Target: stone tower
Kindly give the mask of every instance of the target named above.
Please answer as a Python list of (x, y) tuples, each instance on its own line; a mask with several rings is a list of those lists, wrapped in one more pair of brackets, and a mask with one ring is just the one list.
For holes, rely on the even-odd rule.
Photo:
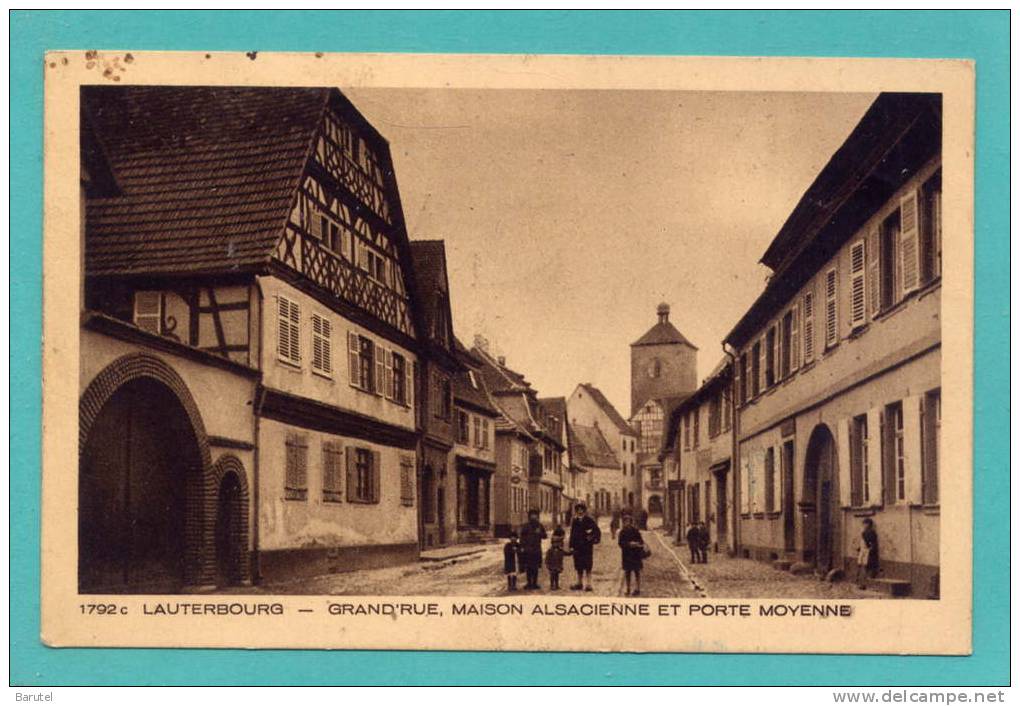
[(665, 397), (687, 395), (695, 391), (697, 387), (697, 348), (691, 343), (669, 322), (670, 306), (666, 303), (660, 303), (656, 310), (658, 322), (631, 346), (631, 415), (635, 414), (647, 400)]

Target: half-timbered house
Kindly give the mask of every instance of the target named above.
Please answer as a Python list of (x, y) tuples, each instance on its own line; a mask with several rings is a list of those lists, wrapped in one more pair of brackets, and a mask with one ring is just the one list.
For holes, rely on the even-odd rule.
[(203, 590), (258, 579), (396, 562), (417, 557), (415, 383), (420, 323), (414, 303), (411, 256), (387, 142), (336, 88), (102, 87), (82, 89), (82, 171), (85, 194), (84, 301), (81, 346), (79, 584), (88, 591)]

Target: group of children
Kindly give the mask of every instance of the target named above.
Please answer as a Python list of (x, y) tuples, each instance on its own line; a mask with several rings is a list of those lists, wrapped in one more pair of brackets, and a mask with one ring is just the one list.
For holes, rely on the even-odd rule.
[[(560, 590), (559, 576), (563, 572), (564, 556), (573, 556), (579, 580), (570, 589), (592, 591), (591, 576), (594, 545), (599, 543), (601, 535), (594, 520), (587, 516), (587, 508), (582, 502), (575, 507), (575, 516), (572, 521), (569, 546), (565, 546), (566, 534), (562, 526), (557, 525), (553, 531), (550, 545), (544, 556), (544, 564), (549, 574), (550, 590)], [(540, 524), (538, 511), (534, 510), (528, 512), (528, 521), (519, 532), (511, 532), (509, 540), (504, 547), (504, 570), (507, 580), (507, 591), (517, 591), (517, 574), (524, 571), (528, 578), (523, 590), (539, 589), (538, 574), (542, 563), (541, 542), (547, 536), (544, 527)], [(623, 526), (619, 533), (618, 542), (622, 557), (622, 566), (626, 580), (626, 595), (640, 595), (640, 576), (643, 560), (650, 555), (630, 513), (622, 516)], [(636, 584), (635, 590), (631, 591), (632, 576)]]

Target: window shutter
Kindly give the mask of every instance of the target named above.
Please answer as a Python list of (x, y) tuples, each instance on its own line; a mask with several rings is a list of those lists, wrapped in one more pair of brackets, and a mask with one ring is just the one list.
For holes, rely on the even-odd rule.
[(804, 329), (803, 333), (804, 353), (804, 360), (805, 364), (812, 362), (814, 357), (814, 343), (815, 339), (814, 324), (814, 291), (809, 291), (804, 295), (803, 302)]
[(867, 459), (868, 467), (868, 502), (873, 506), (881, 506), (883, 497), (882, 454), (882, 428), (881, 411), (878, 407), (867, 411), (868, 437)]
[(308, 228), (309, 234), (317, 239), (321, 239), (323, 234), (322, 222), (323, 218), (319, 210), (315, 207), (311, 206), (308, 211), (309, 219)]
[(736, 396), (736, 401), (742, 404), (745, 397), (742, 393), (741, 360), (741, 356), (737, 356), (734, 361), (733, 366), (733, 386)]
[(161, 334), (162, 310), (162, 293), (158, 291), (137, 291), (134, 296), (134, 323), (140, 329), (157, 334)]
[(933, 272), (935, 277), (940, 277), (942, 270), (942, 193), (941, 188), (932, 194), (933, 242), (934, 256)]
[(312, 365), (313, 369), (327, 374), (331, 373), (331, 324), (329, 320), (317, 314), (312, 314)]
[(783, 330), (782, 317), (780, 317), (778, 324), (773, 327), (775, 334), (773, 338), (774, 342), (774, 348), (772, 352), (773, 358), (774, 382), (777, 383), (784, 379), (783, 358), (784, 337)]
[(826, 347), (835, 345), (839, 339), (837, 295), (838, 291), (837, 272), (836, 268), (832, 268), (826, 272), (825, 281), (825, 341)]
[(386, 379), (386, 395), (387, 399), (393, 400), (395, 391), (394, 386), (394, 380), (393, 351), (387, 349), (385, 353)]
[(289, 361), (290, 350), (289, 300), (281, 296), (277, 296), (278, 312), (277, 322), (278, 336), (278, 356)]
[(352, 386), (359, 387), (363, 386), (360, 380), (360, 366), (359, 335), (353, 332), (348, 332), (349, 375), (349, 381)]
[(767, 388), (766, 382), (767, 366), (767, 337), (763, 335), (759, 341), (759, 368), (758, 383), (760, 392), (764, 393)]
[(857, 327), (866, 323), (866, 269), (865, 240), (859, 240), (851, 245), (850, 254), (850, 319), (851, 327)]
[(906, 501), (910, 504), (917, 505), (922, 503), (922, 464), (921, 421), (921, 406), (924, 400), (924, 396), (916, 396), (903, 399), (903, 419), (904, 461)]
[(385, 395), (386, 375), (386, 367), (385, 350), (377, 345), (374, 347), (375, 369), (376, 367), (375, 393), (380, 396)]
[(348, 445), (345, 450), (346, 460), (345, 466), (346, 468), (346, 495), (349, 501), (353, 499), (357, 499), (357, 468), (356, 463), (357, 461), (356, 448)]
[(371, 471), (372, 477), (372, 501), (379, 504), (381, 497), (381, 453), (378, 451), (372, 451), (371, 455), (372, 461), (372, 467)]
[(775, 445), (773, 453), (774, 462), (773, 471), (773, 509), (776, 513), (782, 510), (782, 497), (784, 460), (783, 445), (780, 443)]
[(790, 368), (791, 372), (798, 370), (800, 363), (800, 309), (799, 305), (795, 303), (791, 309), (791, 330), (789, 346), (790, 354)]
[(750, 510), (749, 494), (750, 490), (749, 475), (750, 477), (750, 459), (745, 456), (742, 460), (740, 472), (740, 510), (742, 514), (748, 514)]
[(902, 264), (902, 293), (905, 294), (917, 288), (919, 284), (920, 263), (919, 258), (920, 254), (918, 220), (918, 197), (916, 189), (912, 191), (900, 201), (900, 218), (901, 222), (900, 237), (900, 256)]
[(405, 378), (405, 406), (412, 407), (415, 393), (413, 372), (417, 365), (416, 362), (412, 364), (405, 358), (404, 372)]
[(870, 312), (873, 318), (881, 310), (881, 280), (880, 257), (880, 230), (876, 227), (869, 232), (866, 253), (868, 263), (866, 277)]
[(322, 353), (324, 365), (323, 371), (327, 373), (332, 373), (332, 355), (331, 351), (332, 333), (332, 329), (331, 320), (324, 318), (320, 318), (320, 323), (322, 334)]
[(340, 502), (343, 490), (343, 476), (342, 472), (343, 460), (341, 444), (334, 441), (327, 441), (322, 443), (323, 477), (323, 499), (332, 502)]
[(890, 422), (884, 410), (880, 410), (879, 418), (880, 422), (879, 433), (881, 452), (882, 486), (883, 492), (882, 496), (885, 504), (890, 505), (895, 505), (897, 500), (896, 493), (897, 489), (896, 478), (895, 440), (891, 438), (894, 432), (886, 427)]
[(848, 416), (839, 420), (837, 426), (837, 456), (839, 492), (840, 507), (850, 507), (852, 503), (850, 457), (850, 426), (851, 420)]

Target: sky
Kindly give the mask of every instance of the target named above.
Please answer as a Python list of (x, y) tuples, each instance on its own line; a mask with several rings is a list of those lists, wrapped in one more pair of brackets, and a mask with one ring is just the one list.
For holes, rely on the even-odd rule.
[(670, 321), (698, 348), (698, 380), (709, 374), (722, 357), (721, 341), (764, 288), (768, 269), (757, 262), (816, 175), (849, 134), (875, 98), (873, 94), (567, 90), (341, 89), (389, 142), (410, 239), (443, 239), (446, 246), (455, 334), (468, 346), (479, 333), (535, 386), (540, 396), (568, 396), (581, 381), (596, 384), (627, 417), (630, 397), (630, 345), (656, 322), (655, 308), (663, 300), (671, 305)]

